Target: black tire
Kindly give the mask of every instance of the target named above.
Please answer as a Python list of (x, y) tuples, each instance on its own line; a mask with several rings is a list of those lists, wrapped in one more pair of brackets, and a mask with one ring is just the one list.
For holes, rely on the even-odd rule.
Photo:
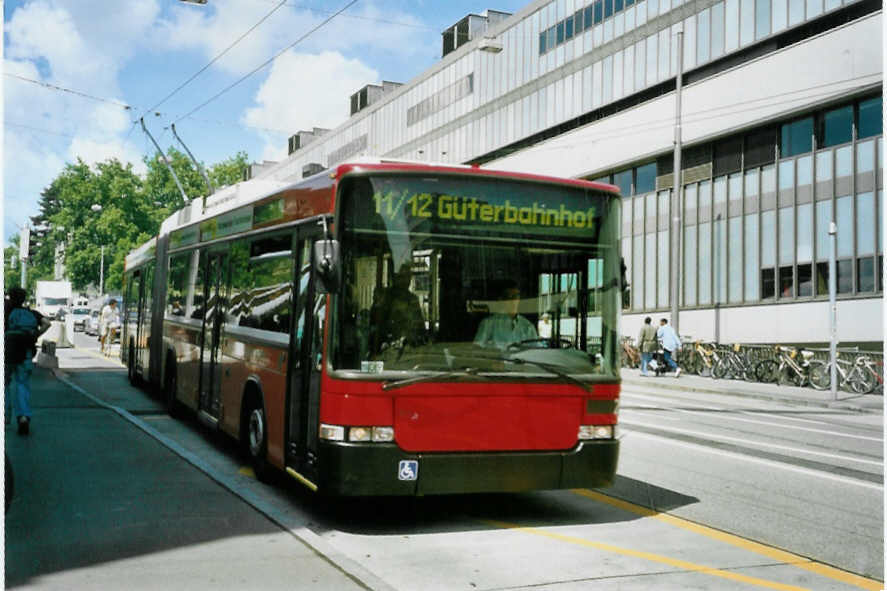
[(830, 388), (831, 378), (829, 366), (825, 363), (821, 361), (815, 361), (810, 363), (808, 370), (809, 382), (814, 389), (821, 390), (826, 390)]
[(731, 379), (733, 378), (731, 363), (726, 359), (722, 358), (715, 363), (712, 369), (712, 377), (716, 379), (724, 379), (722, 378)]
[(176, 396), (177, 390), (177, 370), (174, 360), (167, 360), (167, 373), (165, 381), (163, 395), (167, 413), (174, 418), (178, 418), (180, 414), (181, 408), (178, 400)]
[(858, 394), (867, 394), (873, 391), (877, 385), (877, 379), (869, 370), (863, 367), (857, 367), (852, 372), (848, 381), (853, 391)]
[(269, 482), (271, 475), (271, 468), (267, 460), (267, 425), (265, 411), (260, 397), (255, 392), (248, 393), (242, 420), (246, 422), (243, 428), (244, 434), (244, 445), (252, 467), (257, 479), (263, 482)]
[(797, 374), (790, 366), (786, 366), (779, 377), (779, 383), (782, 383), (798, 387), (803, 387), (807, 385), (808, 379), (808, 374)]
[(131, 341), (128, 348), (127, 363), (127, 370), (129, 383), (133, 386), (138, 386), (139, 382), (135, 367), (135, 351), (133, 343)]
[(779, 378), (779, 366), (778, 362), (772, 359), (766, 359), (759, 362), (755, 367), (754, 374), (757, 381), (764, 383), (776, 383)]

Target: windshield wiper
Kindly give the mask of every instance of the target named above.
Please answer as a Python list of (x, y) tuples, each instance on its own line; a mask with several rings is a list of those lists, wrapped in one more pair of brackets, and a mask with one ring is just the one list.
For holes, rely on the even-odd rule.
[(511, 358), (503, 358), (503, 361), (509, 362), (520, 365), (526, 364), (535, 366), (545, 370), (561, 378), (565, 381), (579, 386), (590, 393), (592, 389), (590, 385), (555, 367), (549, 364), (533, 360), (529, 360), (517, 357)]
[(455, 377), (468, 377), (481, 378), (486, 380), (490, 379), (478, 373), (482, 368), (474, 367), (467, 367), (462, 369), (447, 371), (447, 372), (411, 377), (393, 381), (387, 381), (382, 384), (382, 389), (386, 391), (414, 384), (449, 379)]

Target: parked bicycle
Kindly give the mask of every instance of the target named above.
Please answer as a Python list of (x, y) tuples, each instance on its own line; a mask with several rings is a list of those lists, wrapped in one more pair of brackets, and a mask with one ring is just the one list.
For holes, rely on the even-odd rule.
[(639, 350), (632, 345), (632, 341), (630, 337), (624, 337), (622, 341), (622, 350), (621, 359), (623, 368), (638, 368), (641, 360)]
[(717, 379), (721, 378), (732, 379), (743, 379), (749, 381), (755, 380), (755, 364), (750, 361), (746, 355), (741, 352), (741, 345), (735, 344), (731, 350), (725, 350), (712, 369), (712, 377)]
[(796, 386), (803, 386), (807, 384), (810, 378), (811, 367), (819, 367), (823, 362), (811, 361), (815, 354), (811, 351), (803, 350), (799, 351), (793, 348), (778, 346), (774, 348), (778, 356), (774, 359), (765, 359), (757, 363), (754, 370), (755, 377), (758, 381), (766, 383), (786, 383)]
[(706, 377), (712, 375), (712, 370), (720, 358), (715, 345), (702, 343), (701, 341), (694, 341), (690, 347), (683, 347), (687, 350), (685, 354), (681, 356), (682, 363), (678, 362), (687, 374), (695, 374)]
[[(838, 385), (839, 389), (848, 389), (859, 394), (867, 394), (873, 391), (878, 385), (878, 374), (875, 362), (867, 355), (860, 355), (853, 361), (841, 358), (840, 353), (836, 357), (837, 365)], [(813, 387), (819, 390), (824, 390), (831, 387), (831, 362), (817, 364), (810, 372), (810, 382)]]

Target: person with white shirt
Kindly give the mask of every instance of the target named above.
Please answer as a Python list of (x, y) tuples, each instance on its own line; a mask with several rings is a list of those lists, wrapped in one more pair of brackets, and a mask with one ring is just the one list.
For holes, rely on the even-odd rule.
[(660, 326), (657, 332), (657, 337), (662, 344), (666, 363), (669, 367), (675, 371), (675, 378), (680, 376), (681, 370), (673, 359), (673, 355), (681, 350), (681, 342), (675, 330), (669, 325), (666, 318), (660, 319)]

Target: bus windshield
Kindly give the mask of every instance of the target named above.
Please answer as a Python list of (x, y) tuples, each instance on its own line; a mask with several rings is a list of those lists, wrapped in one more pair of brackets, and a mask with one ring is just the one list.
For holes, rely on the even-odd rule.
[(614, 195), (579, 187), (517, 180), (439, 174), (410, 176), (384, 175), (346, 179), (340, 192), (343, 281), (333, 310), (332, 369), (374, 374), (394, 372), (387, 379), (446, 375), (448, 380), (510, 379), (514, 377), (541, 377), (572, 381), (618, 376), (617, 326), (620, 301), (618, 235), (620, 208)]

